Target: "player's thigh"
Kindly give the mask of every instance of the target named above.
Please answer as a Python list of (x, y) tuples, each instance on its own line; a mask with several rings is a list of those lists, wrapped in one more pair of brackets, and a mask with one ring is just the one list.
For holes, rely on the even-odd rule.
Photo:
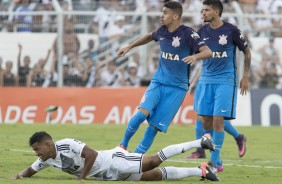
[(158, 168), (156, 168), (154, 169), (143, 173), (140, 179), (142, 181), (158, 181), (162, 180), (162, 173), (160, 169)]
[(112, 158), (113, 162), (112, 164), (112, 168), (117, 169), (119, 174), (120, 175), (136, 173), (141, 173), (142, 171), (142, 164), (143, 156), (145, 155), (138, 153), (129, 153), (128, 151), (124, 150), (121, 148), (117, 148), (116, 152), (113, 153)]
[(155, 83), (151, 83), (144, 94), (141, 100), (139, 107), (140, 109), (144, 109), (148, 111), (150, 115), (154, 112), (153, 111), (159, 103), (159, 102), (161, 98), (161, 85)]
[(237, 87), (228, 85), (219, 85), (216, 91), (215, 96), (215, 101), (214, 112), (213, 114), (217, 116), (221, 116), (225, 118), (226, 119), (232, 119), (236, 118), (236, 112), (237, 94)]
[(179, 88), (173, 87), (164, 86), (163, 88), (162, 97), (157, 107), (153, 112), (148, 120), (149, 124), (150, 124), (158, 128), (161, 132), (166, 132), (168, 127), (182, 104), (185, 97), (187, 91), (183, 89)]
[(197, 98), (197, 105), (196, 103), (197, 114), (203, 116), (213, 116), (214, 106), (214, 101), (215, 89), (217, 85), (213, 84), (200, 84), (198, 85), (199, 91)]

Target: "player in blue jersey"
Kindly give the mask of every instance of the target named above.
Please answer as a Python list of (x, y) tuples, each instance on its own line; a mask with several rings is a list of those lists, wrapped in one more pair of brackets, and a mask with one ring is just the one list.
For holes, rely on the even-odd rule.
[[(237, 144), (238, 148), (238, 153), (239, 157), (243, 157), (246, 151), (246, 139), (245, 135), (239, 133), (237, 129), (230, 123), (230, 120), (224, 120), (224, 130), (234, 138)], [(200, 76), (202, 67), (200, 62), (198, 62), (194, 68), (192, 74), (191, 84), (190, 84), (188, 92), (190, 94), (194, 94), (194, 105), (195, 109), (196, 109), (198, 102), (197, 97), (200, 92), (196, 87)], [(202, 116), (200, 116), (196, 114), (196, 120), (195, 127), (196, 139), (204, 135), (204, 129), (202, 123)], [(205, 150), (201, 148), (197, 148), (197, 150), (191, 154), (192, 155), (185, 157), (188, 158), (193, 159), (202, 158), (206, 158), (205, 151)], [(224, 168), (223, 165), (218, 165), (217, 170), (219, 172), (223, 171)]]
[(182, 25), (181, 24), (182, 7), (180, 3), (173, 1), (165, 3), (162, 11), (161, 22), (162, 26), (153, 32), (141, 37), (126, 47), (122, 48), (118, 51), (118, 55), (122, 56), (134, 47), (142, 45), (154, 40), (154, 41), (159, 42), (161, 52), (158, 69), (154, 75), (151, 82), (146, 91), (140, 103), (138, 111), (130, 120), (122, 141), (121, 141), (120, 146), (126, 149), (128, 146), (129, 141), (138, 129), (141, 123), (147, 120), (149, 124), (141, 141), (135, 150), (138, 153), (145, 153), (151, 146), (158, 131), (162, 132), (166, 132), (168, 127), (182, 103), (188, 90), (189, 78), (189, 72), (190, 64), (202, 59), (211, 57), (211, 51), (192, 28)]
[[(208, 59), (203, 59), (202, 70), (201, 76), (197, 87), (200, 92), (197, 97), (198, 103), (196, 110), (199, 115), (203, 116), (203, 124), (205, 131), (211, 133), (216, 147), (216, 151), (211, 153), (210, 161), (215, 168), (222, 164), (220, 157), (220, 154), (224, 140), (224, 120), (232, 119), (236, 119), (236, 112), (237, 90), (239, 84), (241, 94), (244, 95), (247, 93), (249, 85), (249, 75), (251, 59), (251, 53), (247, 43), (244, 38), (239, 29), (235, 26), (222, 20), (221, 17), (223, 9), (223, 3), (219, 0), (204, 0), (202, 9), (204, 21), (210, 23), (201, 27), (198, 33), (200, 36), (210, 48), (213, 53), (213, 57)], [(244, 53), (244, 68), (243, 77), (238, 85), (238, 80), (236, 62), (236, 47)]]

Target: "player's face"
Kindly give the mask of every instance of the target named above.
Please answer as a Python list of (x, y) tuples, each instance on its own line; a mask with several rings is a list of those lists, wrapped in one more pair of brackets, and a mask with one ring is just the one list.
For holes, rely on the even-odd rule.
[(36, 154), (36, 156), (40, 157), (41, 160), (45, 161), (50, 158), (51, 148), (49, 144), (45, 141), (43, 141), (39, 143), (37, 142), (32, 145), (31, 146), (35, 152)]
[(170, 9), (165, 7), (164, 7), (162, 11), (161, 22), (162, 25), (167, 26), (171, 25), (177, 17), (178, 15)]
[(214, 18), (216, 14), (216, 12), (212, 7), (207, 5), (203, 5), (201, 12), (201, 15), (203, 22), (211, 22)]

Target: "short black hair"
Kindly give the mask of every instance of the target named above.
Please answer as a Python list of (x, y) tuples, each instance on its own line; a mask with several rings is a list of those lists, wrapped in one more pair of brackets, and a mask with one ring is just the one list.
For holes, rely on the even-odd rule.
[(183, 8), (181, 4), (179, 2), (173, 1), (169, 1), (165, 3), (164, 6), (165, 7), (170, 9), (177, 13), (181, 17), (183, 12)]
[(30, 137), (29, 141), (29, 145), (31, 146), (35, 143), (40, 142), (43, 140), (50, 139), (52, 140), (52, 138), (48, 133), (44, 131), (39, 131), (41, 132), (36, 132)]
[(203, 5), (211, 6), (214, 10), (215, 9), (219, 10), (219, 16), (221, 17), (223, 10), (223, 3), (219, 0), (204, 0), (203, 3)]

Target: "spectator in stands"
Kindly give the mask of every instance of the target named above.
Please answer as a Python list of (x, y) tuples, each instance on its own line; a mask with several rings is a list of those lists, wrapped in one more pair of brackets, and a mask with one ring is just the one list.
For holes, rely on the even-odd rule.
[(38, 61), (29, 73), (27, 77), (27, 86), (31, 86), (36, 87), (40, 86), (42, 87), (48, 75), (48, 72), (44, 69), (45, 65), (47, 62), (49, 58), (51, 51), (51, 49), (48, 49), (47, 55), (46, 58), (40, 58)]
[(83, 86), (87, 87), (91, 87), (95, 86), (96, 78), (96, 69), (95, 64), (92, 57), (90, 56), (89, 56), (85, 58), (84, 64), (84, 68), (83, 72), (82, 77)]
[[(33, 16), (31, 15), (16, 15), (14, 24), (19, 24), (17, 31), (22, 32), (31, 32), (32, 30)], [(21, 2), (20, 6), (16, 9), (16, 13), (21, 12), (31, 12), (35, 9), (36, 5), (36, 3), (34, 2), (30, 2), (30, 0), (21, 0)]]
[(111, 39), (117, 38), (122, 36), (126, 31), (125, 18), (124, 16), (119, 15), (114, 18), (114, 21), (110, 21), (108, 26), (107, 27), (106, 32), (106, 36), (108, 40)]
[(82, 63), (80, 59), (77, 55), (78, 54), (74, 53), (70, 52), (67, 58), (65, 62), (64, 60), (64, 64), (68, 64), (69, 76), (70, 80), (71, 80), (69, 84), (68, 82), (68, 86), (83, 86), (82, 77), (83, 72), (83, 68)]
[(129, 62), (127, 67), (127, 71), (122, 74), (124, 74), (123, 79), (123, 86), (126, 86), (139, 87), (141, 83), (141, 79), (138, 75), (138, 66), (134, 61), (130, 61), (132, 62)]
[[(274, 18), (273, 20), (272, 18), (272, 23), (274, 31), (273, 32), (273, 36), (278, 37), (282, 37), (282, 19), (280, 18)], [(277, 9), (277, 12), (273, 12), (276, 13), (278, 15), (282, 15), (282, 8), (280, 5)]]
[(258, 71), (258, 74), (260, 78), (260, 83), (259, 87), (262, 88), (276, 88), (279, 82), (279, 78), (281, 75), (279, 76), (277, 73), (276, 64), (270, 61), (269, 61), (267, 56), (266, 55), (263, 59), (261, 66)]
[(122, 79), (122, 75), (121, 74), (119, 70), (118, 72), (115, 61), (109, 61), (107, 64), (107, 69), (101, 72), (100, 77), (100, 86), (118, 87), (119, 87)]
[(24, 58), (23, 65), (21, 65), (21, 61), (22, 45), (20, 44), (18, 44), (19, 51), (17, 61), (18, 67), (17, 65), (18, 69), (19, 85), (20, 86), (26, 86), (27, 77), (31, 69), (30, 66), (30, 61), (31, 63), (30, 57), (26, 55)]
[(139, 52), (135, 52), (135, 54), (134, 52), (130, 58), (129, 57), (129, 62), (133, 62), (137, 64), (137, 68), (138, 72), (137, 73), (138, 77), (142, 78), (146, 75), (145, 74), (142, 70), (141, 65), (141, 60)]
[[(80, 42), (76, 33), (75, 33), (73, 28), (74, 28), (73, 24), (69, 22), (66, 22), (64, 26), (63, 43), (63, 54), (67, 56), (70, 53), (75, 53), (77, 55), (79, 51), (80, 47)], [(56, 38), (53, 45), (53, 48), (55, 56), (57, 56), (57, 38)]]
[(38, 3), (35, 10), (37, 11), (41, 11), (44, 13), (39, 15), (35, 15), (33, 16), (32, 27), (32, 32), (50, 32), (50, 31), (54, 32), (56, 30), (52, 30), (54, 23), (55, 25), (55, 21), (54, 21), (56, 16), (52, 15), (48, 15), (47, 12), (49, 11), (53, 11), (53, 7), (51, 2), (48, 0), (43, 0), (42, 4), (40, 3)]
[(5, 70), (3, 70), (0, 74), (1, 74), (0, 79), (0, 86), (16, 86), (17, 84), (17, 76), (15, 76), (12, 72), (13, 62), (11, 61), (6, 61), (5, 66)]
[(89, 39), (88, 42), (88, 47), (86, 49), (79, 53), (80, 58), (81, 57), (86, 57), (84, 58), (90, 57), (94, 60), (98, 60), (97, 59), (98, 52), (96, 48), (95, 50), (95, 43), (93, 39)]

